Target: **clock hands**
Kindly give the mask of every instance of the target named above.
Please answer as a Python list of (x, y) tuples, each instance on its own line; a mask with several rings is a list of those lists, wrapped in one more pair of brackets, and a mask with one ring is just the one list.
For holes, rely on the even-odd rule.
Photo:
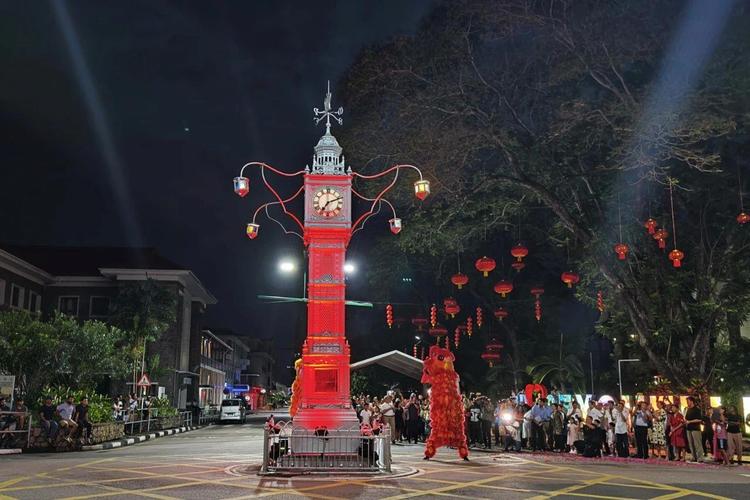
[(329, 201), (324, 205), (323, 209), (324, 211), (327, 210), (327, 209), (330, 204), (340, 200), (344, 197), (343, 196), (339, 196), (339, 197)]

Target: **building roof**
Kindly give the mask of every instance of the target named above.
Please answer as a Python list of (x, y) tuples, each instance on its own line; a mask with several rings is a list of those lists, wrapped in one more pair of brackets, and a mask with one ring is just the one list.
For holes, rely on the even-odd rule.
[(50, 246), (35, 246), (0, 244), (0, 248), (13, 255), (53, 275), (60, 276), (101, 276), (100, 268), (132, 269), (185, 270), (185, 268), (159, 255), (155, 248), (101, 247), (72, 247)]
[(357, 362), (350, 365), (350, 370), (356, 370), (374, 364), (380, 365), (417, 380), (421, 380), (423, 368), (423, 361), (410, 355), (397, 350), (392, 351)]

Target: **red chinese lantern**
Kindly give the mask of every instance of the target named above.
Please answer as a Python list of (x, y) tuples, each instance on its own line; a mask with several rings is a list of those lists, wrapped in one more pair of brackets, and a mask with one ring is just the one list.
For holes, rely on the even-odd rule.
[(430, 184), (428, 180), (420, 179), (414, 183), (415, 196), (420, 200), (424, 200), (430, 193)]
[(424, 331), (424, 327), (428, 325), (428, 321), (426, 318), (417, 316), (419, 317), (412, 318), (411, 322), (413, 326), (417, 328), (417, 331), (421, 332)]
[(246, 177), (240, 177), (242, 176), (233, 178), (234, 193), (241, 197), (245, 197), (249, 192), (249, 179)]
[(429, 334), (430, 336), (438, 338), (447, 335), (448, 331), (447, 330), (444, 326), (438, 324), (438, 325), (429, 329)]
[(597, 294), (597, 308), (600, 312), (600, 313), (604, 311), (605, 307), (603, 299), (603, 295), (602, 291), (598, 291)]
[(492, 368), (496, 362), (500, 362), (501, 356), (499, 353), (487, 351), (485, 351), (479, 356), (486, 362), (487, 362), (489, 367)]
[(527, 256), (529, 252), (527, 247), (520, 243), (519, 243), (511, 248), (511, 255), (516, 258), (519, 263)]
[(613, 248), (619, 260), (625, 260), (629, 251), (629, 248), (627, 244), (623, 243), (617, 243)]
[(478, 271), (482, 272), (484, 277), (487, 277), (491, 271), (495, 269), (496, 263), (494, 259), (484, 256), (475, 262), (475, 266)]
[(444, 306), (453, 305), (458, 305), (457, 300), (452, 297), (446, 297), (443, 302)]
[(665, 229), (661, 228), (654, 233), (653, 238), (658, 241), (658, 246), (661, 250), (666, 248), (666, 239), (668, 238), (669, 234)]
[(743, 211), (736, 218), (736, 219), (738, 223), (743, 225), (750, 221), (750, 215), (749, 215)]
[(538, 322), (541, 321), (542, 316), (542, 312), (541, 303), (539, 298), (535, 299), (535, 305), (534, 309), (535, 313), (535, 318)]
[(430, 309), (430, 324), (432, 327), (436, 326), (437, 322), (437, 307), (433, 304)]
[(471, 336), (473, 332), (473, 320), (471, 316), (468, 316), (466, 320), (466, 329), (469, 336)]
[(457, 304), (449, 304), (451, 305), (446, 305), (444, 308), (446, 314), (453, 318), (461, 311), (460, 306)]
[(486, 345), (486, 349), (492, 351), (497, 352), (501, 350), (504, 346), (495, 339), (494, 338)]
[(681, 267), (681, 261), (684, 257), (684, 253), (681, 251), (675, 248), (670, 252), (668, 256), (669, 258), (672, 262), (674, 267), (677, 268)]
[(451, 277), (451, 282), (460, 290), (465, 285), (469, 282), (469, 280), (468, 276), (460, 272), (458, 272)]
[(246, 233), (247, 237), (251, 239), (255, 239), (258, 235), (259, 229), (259, 224), (252, 223), (248, 223), (246, 229)]
[(494, 315), (498, 320), (502, 322), (505, 317), (506, 319), (509, 315), (509, 312), (501, 307), (494, 311)]
[(483, 312), (481, 307), (477, 307), (476, 310), (476, 323), (478, 328), (481, 328), (483, 321)]
[(538, 299), (541, 295), (543, 295), (545, 291), (543, 287), (535, 287), (531, 289), (530, 293)]
[(513, 262), (511, 265), (511, 266), (516, 272), (520, 272), (524, 267), (525, 269), (525, 263), (521, 262)]
[(390, 328), (391, 328), (393, 324), (393, 308), (391, 304), (387, 304), (386, 307), (386, 321), (389, 329)]
[(389, 227), (392, 233), (395, 234), (399, 234), (402, 228), (402, 220), (399, 218), (393, 218), (389, 220)]
[(657, 226), (657, 221), (650, 217), (644, 222), (644, 227), (646, 227), (648, 231), (648, 234), (652, 234), (651, 235), (655, 234)]
[(512, 282), (506, 280), (502, 280), (494, 285), (494, 291), (499, 294), (500, 294), (502, 298), (506, 298), (507, 294), (511, 293), (514, 288)]
[(566, 271), (561, 274), (561, 278), (562, 282), (566, 284), (570, 288), (571, 288), (580, 281), (580, 277), (577, 273), (570, 271)]

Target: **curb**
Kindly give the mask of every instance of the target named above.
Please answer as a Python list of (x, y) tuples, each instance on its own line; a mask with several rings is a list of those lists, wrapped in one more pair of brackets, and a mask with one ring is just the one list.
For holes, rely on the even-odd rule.
[(149, 434), (125, 438), (117, 441), (112, 441), (90, 446), (82, 446), (80, 451), (86, 451), (105, 450), (129, 446), (161, 437), (188, 432), (199, 428), (201, 427), (183, 427), (154, 432)]
[(20, 454), (22, 453), (22, 449), (0, 449), (0, 455), (5, 455)]

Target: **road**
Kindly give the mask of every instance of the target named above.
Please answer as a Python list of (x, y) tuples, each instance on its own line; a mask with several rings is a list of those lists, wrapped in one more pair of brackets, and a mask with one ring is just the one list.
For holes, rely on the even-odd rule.
[(260, 477), (246, 470), (261, 461), (261, 424), (251, 423), (241, 426), (213, 426), (128, 447), (104, 451), (57, 454), (31, 454), (0, 457), (0, 499), (97, 498), (187, 498), (205, 499), (270, 497), (283, 498), (407, 498), (411, 497), (496, 498), (661, 498), (750, 498), (750, 467), (723, 467), (708, 465), (622, 463), (555, 455), (473, 453), (470, 462), (459, 461), (452, 450), (441, 449), (434, 460), (422, 461), (422, 446), (394, 446), (394, 464), (403, 469), (415, 468), (416, 474), (395, 478), (317, 478), (306, 476), (287, 478)]

